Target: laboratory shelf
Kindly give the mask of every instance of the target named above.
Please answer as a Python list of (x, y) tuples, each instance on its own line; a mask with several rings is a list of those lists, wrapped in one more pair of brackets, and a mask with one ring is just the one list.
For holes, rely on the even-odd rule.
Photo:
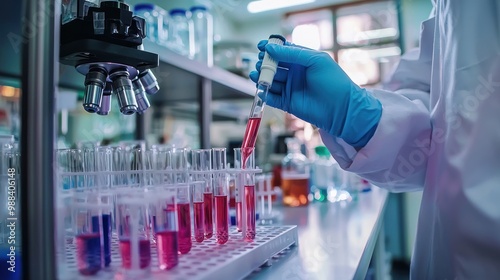
[(214, 237), (201, 243), (193, 242), (193, 247), (188, 254), (179, 256), (179, 262), (178, 266), (168, 271), (160, 271), (153, 268), (158, 267), (155, 244), (151, 244), (152, 261), (151, 265), (152, 269), (149, 274), (131, 278), (121, 273), (121, 259), (118, 250), (118, 240), (114, 236), (112, 240), (112, 259), (111, 266), (101, 271), (94, 276), (83, 276), (78, 273), (74, 244), (68, 244), (66, 248), (66, 263), (60, 273), (58, 279), (65, 280), (98, 280), (121, 279), (162, 280), (160, 279), (179, 280), (188, 279), (192, 280), (227, 279), (235, 280), (244, 278), (263, 265), (270, 265), (272, 258), (277, 256), (293, 246), (298, 245), (298, 235), (297, 226), (258, 226), (256, 238), (253, 242), (242, 241), (242, 235), (231, 227), (229, 241), (223, 245), (217, 244)]
[(152, 70), (159, 80), (160, 86), (164, 90), (151, 97), (152, 102), (160, 103), (165, 102), (191, 100), (196, 100), (200, 91), (200, 79), (206, 79), (212, 81), (212, 100), (228, 99), (253, 98), (255, 91), (255, 84), (247, 78), (242, 77), (216, 66), (210, 67), (204, 64), (176, 53), (167, 48), (148, 41), (144, 41), (144, 49), (149, 52), (158, 53), (160, 61), (159, 67)]

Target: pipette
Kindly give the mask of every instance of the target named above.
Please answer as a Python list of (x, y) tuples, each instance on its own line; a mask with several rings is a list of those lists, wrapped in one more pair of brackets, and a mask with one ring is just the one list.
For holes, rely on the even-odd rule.
[[(256, 142), (258, 131), (263, 113), (266, 97), (271, 86), (277, 69), (278, 62), (276, 61), (266, 52), (262, 63), (261, 70), (254, 99), (242, 144), (242, 151), (246, 151), (250, 150), (244, 148), (254, 148)], [(272, 34), (268, 40), (268, 44), (275, 44), (282, 45), (286, 42), (284, 36)], [(249, 155), (244, 153), (242, 155), (242, 167), (245, 168), (246, 161)]]

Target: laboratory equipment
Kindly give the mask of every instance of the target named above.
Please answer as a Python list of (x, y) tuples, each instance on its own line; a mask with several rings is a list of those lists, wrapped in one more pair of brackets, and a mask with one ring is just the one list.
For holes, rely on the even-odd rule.
[[(236, 182), (237, 204), (236, 209), (237, 213), (236, 216), (238, 228), (242, 230), (244, 239), (251, 242), (255, 237), (256, 229), (256, 212), (255, 189), (255, 174), (257, 171), (255, 168), (255, 160), (253, 148), (236, 148), (234, 151), (234, 163), (236, 178)], [(249, 154), (248, 158), (246, 160), (246, 167), (243, 168), (243, 154)], [(245, 151), (245, 149), (250, 149), (250, 151)]]
[(210, 239), (213, 235), (213, 206), (214, 202), (213, 193), (213, 184), (211, 171), (212, 169), (212, 151), (209, 149), (196, 149), (191, 151), (192, 163), (191, 170), (192, 176), (194, 181), (205, 181), (204, 198), (204, 211), (205, 217), (204, 221), (205, 225), (205, 239)]
[(119, 242), (119, 249), (122, 261), (122, 268), (125, 270), (131, 270), (136, 273), (139, 270), (146, 270), (150, 268), (151, 262), (151, 255), (150, 236), (147, 213), (149, 205), (146, 200), (146, 193), (142, 190), (128, 189), (122, 191), (117, 194), (116, 203), (117, 213), (116, 217), (117, 225), (117, 230)]
[(192, 21), (188, 20), (185, 9), (171, 9), (170, 12), (170, 16), (168, 36), (168, 42), (167, 47), (176, 52), (180, 54), (188, 57), (193, 59), (194, 53), (194, 49), (193, 38), (194, 34), (193, 29), (193, 25)]
[[(250, 241), (255, 240), (256, 228), (256, 216), (255, 183), (255, 174), (249, 173), (243, 173), (244, 185), (244, 196), (245, 208), (244, 229), (243, 227), (245, 240)], [(251, 170), (255, 168), (255, 160), (254, 155), (253, 148), (242, 148), (242, 154), (246, 154), (250, 155), (242, 166), (246, 165), (246, 169)]]
[(301, 143), (299, 139), (295, 138), (287, 138), (286, 141), (288, 153), (282, 161), (282, 168), (281, 175), (282, 181), (283, 201), (284, 205), (294, 207), (308, 205), (309, 187), (309, 180), (310, 176), (309, 171), (309, 164), (306, 156), (301, 153)]
[(185, 149), (173, 149), (169, 151), (171, 160), (171, 166), (173, 173), (173, 186), (176, 190), (176, 197), (178, 224), (178, 241), (179, 245), (178, 248), (180, 254), (186, 254), (190, 251), (192, 246), (191, 233), (191, 215), (189, 179), (188, 165), (187, 158), (187, 154)]
[(324, 145), (315, 147), (316, 158), (313, 162), (313, 167), (314, 171), (312, 174), (312, 188), (313, 196), (315, 201), (326, 202), (331, 199), (329, 199), (328, 195), (331, 194), (334, 187), (334, 179), (336, 174), (335, 163), (332, 158), (328, 150)]
[(73, 216), (72, 221), (74, 222), (75, 232), (75, 239), (77, 264), (80, 274), (85, 275), (94, 275), (104, 266), (103, 261), (103, 253), (102, 224), (100, 219), (95, 219), (95, 217), (100, 217), (102, 213), (99, 206), (97, 193), (87, 190), (74, 195), (74, 199), (72, 203), (73, 207)]
[(229, 226), (228, 197), (229, 193), (228, 186), (228, 182), (226, 166), (226, 148), (213, 148), (213, 176), (214, 186), (213, 184), (214, 194), (215, 214), (216, 218), (215, 222), (216, 226), (216, 239), (218, 244), (224, 244), (228, 241), (229, 233)]
[(272, 181), (272, 174), (264, 174), (256, 176), (256, 195), (257, 213), (259, 214), (259, 218), (258, 223), (264, 225), (268, 225), (276, 223), (277, 219), (277, 214), (273, 212), (273, 196), (277, 195), (273, 188), (271, 183)]
[[(145, 29), (146, 23), (145, 19), (132, 14), (128, 5), (118, 1), (94, 1), (75, 0), (70, 3), (71, 7), (63, 5), (64, 10), (69, 13), (64, 18), (61, 30), (60, 63), (75, 67), (78, 72), (86, 76), (83, 106), (87, 112), (108, 115), (110, 108), (111, 92), (117, 96), (121, 114), (130, 115), (136, 112), (142, 113), (148, 108), (147, 98), (139, 83), (132, 84), (132, 80), (137, 78), (144, 86), (146, 93), (153, 94), (153, 90), (149, 91), (145, 80), (156, 81), (152, 72), (147, 70), (159, 66), (159, 59), (157, 54), (147, 52), (142, 49), (142, 41), (146, 36)], [(157, 82), (154, 88), (158, 89)], [(140, 102), (138, 105), (136, 95)]]
[[(278, 62), (273, 59), (266, 53), (262, 62), (261, 71), (258, 82), (253, 104), (251, 110), (243, 139), (242, 148), (254, 148), (265, 104), (268, 91), (272, 84), (277, 68)], [(280, 35), (271, 35), (269, 38), (269, 44), (276, 44), (283, 45), (285, 42), (285, 38)], [(246, 158), (250, 155), (243, 153), (243, 163), (242, 168), (245, 168)]]
[(190, 8), (191, 15), (190, 19), (193, 25), (193, 39), (194, 59), (201, 62), (206, 64), (210, 67), (213, 66), (213, 20), (212, 16), (205, 6), (194, 6)]
[(160, 186), (150, 192), (150, 201), (152, 206), (150, 215), (151, 215), (150, 221), (154, 221), (154, 231), (156, 239), (156, 244), (159, 268), (161, 270), (169, 270), (177, 266), (179, 261), (178, 256), (179, 249), (178, 246), (178, 226), (176, 208), (176, 201), (177, 191), (175, 187), (169, 186), (160, 187)]
[(204, 228), (205, 224), (204, 223), (204, 199), (205, 181), (195, 181), (191, 183), (192, 190), (193, 210), (193, 214), (194, 222), (193, 220), (194, 230), (194, 237), (197, 242), (201, 243), (204, 239), (204, 232), (205, 234)]
[(134, 6), (134, 14), (141, 17), (145, 20), (145, 30), (146, 38), (151, 41), (157, 43), (161, 42), (159, 39), (161, 32), (160, 28), (163, 27), (158, 24), (163, 24), (163, 15), (159, 13), (158, 9), (154, 4), (146, 3), (141, 3)]

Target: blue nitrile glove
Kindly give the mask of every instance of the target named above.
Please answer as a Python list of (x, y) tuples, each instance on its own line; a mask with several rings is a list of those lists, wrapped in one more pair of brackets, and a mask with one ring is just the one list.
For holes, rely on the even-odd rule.
[(287, 43), (286, 45), (267, 44), (267, 40), (263, 40), (257, 46), (261, 52), (256, 67), (259, 72), (253, 70), (249, 75), (253, 81), (257, 82), (265, 50), (273, 58), (279, 62), (277, 71), (266, 99), (268, 105), (285, 111), (324, 130), (332, 135), (342, 138), (345, 142), (358, 149), (364, 147), (374, 134), (381, 116), (382, 110), (382, 104), (364, 89), (357, 86), (328, 54)]

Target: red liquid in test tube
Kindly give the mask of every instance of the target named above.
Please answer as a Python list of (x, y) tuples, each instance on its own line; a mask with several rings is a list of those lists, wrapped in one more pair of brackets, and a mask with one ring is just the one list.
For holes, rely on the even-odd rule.
[(101, 259), (102, 255), (102, 250), (99, 233), (89, 233), (87, 234), (83, 234), (76, 236), (77, 265), (80, 273), (83, 275), (94, 275), (101, 269), (102, 263)]
[[(150, 266), (151, 260), (151, 249), (149, 240), (139, 240), (139, 263), (141, 270)], [(130, 240), (120, 240), (119, 245), (122, 258), (122, 266), (127, 269), (131, 269), (131, 244)]]
[(245, 151), (250, 149), (243, 149), (246, 148), (254, 148), (257, 138), (259, 126), (260, 126), (261, 118), (257, 117), (253, 117), (248, 120), (245, 133), (244, 136), (242, 146), (242, 167), (245, 168), (245, 164), (247, 159), (249, 155)]
[(246, 227), (245, 240), (250, 241), (254, 240), (255, 239), (256, 231), (255, 218), (256, 220), (255, 199), (255, 187), (253, 186), (245, 186), (244, 188), (244, 192), (246, 208)]
[(216, 225), (217, 229), (216, 236), (218, 244), (225, 244), (228, 240), (228, 202), (227, 195), (222, 195), (220, 196), (215, 196), (216, 218)]
[(194, 213), (194, 236), (196, 241), (199, 242), (203, 242), (204, 238), (204, 202), (195, 202), (193, 203)]
[(204, 199), (205, 225), (205, 238), (208, 239), (212, 237), (213, 235), (213, 194), (211, 193), (204, 193)]
[(190, 207), (190, 203), (177, 203), (178, 225), (178, 240), (179, 244), (178, 248), (180, 254), (186, 254), (190, 251), (192, 246), (191, 235), (191, 224)]
[(161, 231), (156, 233), (157, 243), (158, 258), (160, 269), (164, 270), (168, 270), (174, 268), (178, 263), (178, 235), (177, 231)]

